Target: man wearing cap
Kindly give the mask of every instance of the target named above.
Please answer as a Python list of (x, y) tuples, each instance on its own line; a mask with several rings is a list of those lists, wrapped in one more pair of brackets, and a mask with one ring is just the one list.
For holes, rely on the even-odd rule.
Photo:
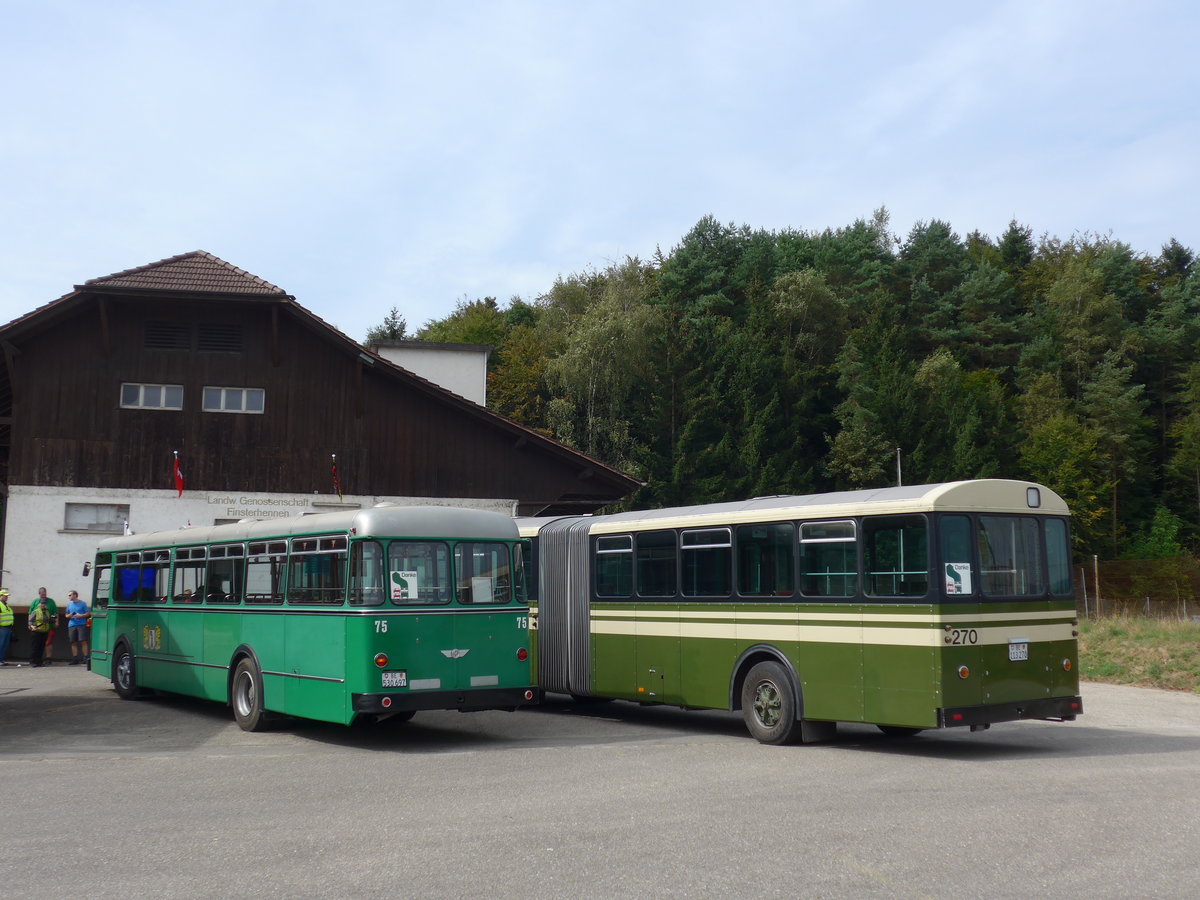
[(9, 593), (6, 589), (0, 588), (0, 666), (8, 666), (6, 659), (8, 649), (10, 644), (14, 615), (8, 601)]

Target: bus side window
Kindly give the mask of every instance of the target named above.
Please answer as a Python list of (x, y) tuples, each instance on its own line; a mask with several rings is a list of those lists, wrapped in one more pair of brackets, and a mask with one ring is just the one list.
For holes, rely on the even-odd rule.
[(736, 529), (738, 593), (744, 596), (790, 596), (795, 589), (794, 560), (795, 527), (790, 523), (741, 525)]
[(633, 543), (631, 535), (597, 536), (594, 553), (595, 591), (597, 598), (629, 598), (632, 592), (633, 572)]
[(1049, 573), (1049, 588), (1052, 593), (1058, 595), (1068, 595), (1072, 594), (1071, 573), (1071, 557), (1066, 520), (1055, 518), (1044, 520), (1045, 532), (1046, 555)]
[(863, 519), (864, 563), (866, 571), (866, 591), (869, 596), (913, 598), (924, 597), (929, 591), (929, 573), (927, 525), (923, 515), (907, 516), (869, 517)]
[(853, 520), (813, 522), (800, 524), (801, 593), (805, 596), (839, 598), (854, 597), (858, 589), (857, 528)]
[(256, 542), (248, 544), (248, 554), (246, 568), (245, 603), (261, 605), (283, 603), (283, 596), (287, 546), (286, 541), (271, 541), (269, 542)]
[(676, 595), (677, 573), (676, 535), (674, 531), (644, 532), (637, 536), (637, 593), (644, 597), (672, 597)]
[(349, 603), (354, 606), (378, 606), (384, 602), (383, 551), (379, 541), (357, 541), (351, 545)]

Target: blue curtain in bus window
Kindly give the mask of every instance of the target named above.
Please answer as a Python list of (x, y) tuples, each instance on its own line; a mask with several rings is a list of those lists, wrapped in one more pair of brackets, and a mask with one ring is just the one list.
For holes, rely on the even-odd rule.
[(131, 602), (136, 599), (139, 586), (139, 569), (136, 565), (129, 567), (122, 567), (118, 568), (117, 591), (117, 601)]

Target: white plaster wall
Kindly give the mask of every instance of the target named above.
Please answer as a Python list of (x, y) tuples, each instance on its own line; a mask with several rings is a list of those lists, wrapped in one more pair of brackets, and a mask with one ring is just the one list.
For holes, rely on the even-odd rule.
[(41, 585), (47, 587), (49, 596), (64, 604), (68, 590), (77, 590), (82, 598), (90, 600), (90, 579), (82, 576), (83, 563), (92, 560), (98, 543), (112, 534), (104, 532), (69, 532), (64, 530), (66, 503), (124, 504), (130, 507), (130, 530), (136, 533), (177, 529), (188, 526), (212, 525), (216, 519), (278, 518), (372, 506), (383, 502), (406, 506), (426, 505), (493, 510), (509, 516), (516, 512), (515, 499), (430, 498), (344, 495), (342, 504), (334, 494), (277, 494), (236, 490), (221, 492), (184, 491), (181, 497), (172, 490), (133, 491), (118, 489), (10, 485), (5, 520), (2, 585), (10, 591), (14, 609), (25, 610)]
[(376, 351), (386, 359), (432, 382), (480, 405), (486, 405), (486, 375), (488, 352), (480, 350), (457, 350), (434, 347), (427, 348), (408, 346), (399, 347), (379, 346)]

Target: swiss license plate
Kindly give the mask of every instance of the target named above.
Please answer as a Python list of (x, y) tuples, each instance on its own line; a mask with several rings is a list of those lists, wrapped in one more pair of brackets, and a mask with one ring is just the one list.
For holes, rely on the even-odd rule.
[(1021, 661), (1028, 660), (1028, 655), (1029, 647), (1028, 642), (1016, 642), (1008, 644), (1008, 657), (1010, 661)]
[(407, 687), (407, 675), (406, 671), (394, 671), (392, 672), (382, 672), (382, 687)]

